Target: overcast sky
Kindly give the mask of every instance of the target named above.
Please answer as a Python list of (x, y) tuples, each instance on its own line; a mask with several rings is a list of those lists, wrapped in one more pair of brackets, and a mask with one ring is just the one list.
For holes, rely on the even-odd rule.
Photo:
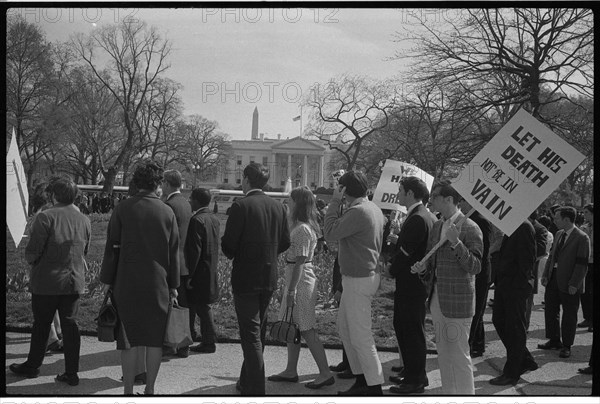
[[(127, 18), (135, 18), (157, 27), (172, 43), (171, 68), (164, 74), (183, 85), (182, 96), (186, 114), (199, 114), (209, 119), (218, 121), (220, 128), (234, 139), (250, 139), (252, 114), (256, 105), (260, 114), (259, 130), (272, 138), (281, 133), (283, 138), (298, 136), (301, 123), (291, 121), (299, 112), (298, 99), (313, 83), (324, 83), (329, 79), (345, 73), (362, 74), (381, 79), (392, 78), (404, 68), (401, 61), (386, 61), (400, 46), (392, 41), (393, 33), (413, 20), (411, 14), (422, 10), (375, 9), (219, 9), (59, 9), (55, 8), (41, 9), (30, 8), (17, 10), (29, 21), (38, 23), (45, 31), (49, 40), (66, 41), (72, 33), (88, 32), (97, 27)], [(443, 11), (428, 18), (435, 19), (450, 15)], [(304, 126), (307, 118), (305, 113), (303, 119)]]

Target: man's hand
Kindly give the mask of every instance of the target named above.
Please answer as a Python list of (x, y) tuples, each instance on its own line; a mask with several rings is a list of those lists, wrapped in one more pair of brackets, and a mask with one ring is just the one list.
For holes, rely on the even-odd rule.
[(546, 287), (548, 283), (548, 279), (546, 277), (542, 277), (541, 280), (541, 282), (542, 286)]
[(455, 224), (452, 224), (448, 229), (446, 233), (446, 237), (452, 245), (456, 244), (459, 240), (459, 231)]
[(411, 268), (411, 273), (416, 274), (420, 274), (424, 272), (426, 268), (426, 265), (423, 263), (419, 262), (416, 262)]
[(389, 233), (386, 240), (388, 244), (396, 244), (396, 243), (398, 239), (398, 235), (391, 233)]
[(568, 289), (568, 291), (569, 295), (573, 295), (577, 292), (577, 288), (573, 286), (569, 286)]
[(332, 197), (332, 199), (336, 199), (340, 200), (343, 198), (345, 191), (346, 186), (344, 186), (341, 185), (334, 189), (334, 191)]

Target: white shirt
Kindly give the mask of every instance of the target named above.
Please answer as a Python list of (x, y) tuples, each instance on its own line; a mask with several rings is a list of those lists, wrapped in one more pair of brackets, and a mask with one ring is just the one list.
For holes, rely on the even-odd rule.
[(167, 200), (172, 196), (176, 194), (181, 193), (178, 189), (177, 191), (175, 191), (169, 194), (166, 199)]
[(415, 203), (414, 204), (407, 208), (407, 216), (411, 214), (410, 213), (419, 205), (423, 203), (420, 201)]

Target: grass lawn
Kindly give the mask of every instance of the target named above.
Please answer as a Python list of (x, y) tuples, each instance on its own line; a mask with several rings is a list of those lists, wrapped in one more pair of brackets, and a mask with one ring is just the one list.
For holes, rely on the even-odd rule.
[[(6, 304), (6, 327), (30, 328), (33, 320), (31, 312), (31, 298), (27, 291), (29, 267), (24, 258), (24, 251), (28, 239), (23, 240), (17, 249), (7, 231), (6, 258), (6, 281), (7, 285)], [(108, 215), (91, 215), (92, 225), (92, 240), (87, 259), (89, 268), (86, 274), (86, 284), (88, 289), (81, 299), (79, 322), (82, 333), (94, 333), (96, 329), (94, 319), (102, 302), (101, 285), (97, 279), (103, 256), (108, 219)], [(329, 345), (336, 345), (340, 343), (336, 328), (337, 309), (323, 307), (331, 287), (331, 276), (333, 265), (333, 256), (325, 253), (315, 257), (314, 262), (318, 283), (319, 300), (317, 306), (317, 328), (323, 343)], [(213, 307), (217, 335), (220, 341), (230, 341), (239, 339), (237, 320), (234, 309), (230, 283), (231, 262), (221, 255), (218, 270), (219, 275), (220, 299)], [(393, 326), (393, 304), (394, 280), (384, 279), (372, 305), (373, 334), (378, 348), (391, 349), (397, 347)], [(268, 313), (269, 321), (276, 321), (282, 296), (284, 261), (280, 256), (280, 268), (279, 289), (275, 293)], [(433, 349), (433, 328), (429, 315), (425, 322), (428, 336), (428, 347)], [(219, 214), (222, 235), (227, 216)]]

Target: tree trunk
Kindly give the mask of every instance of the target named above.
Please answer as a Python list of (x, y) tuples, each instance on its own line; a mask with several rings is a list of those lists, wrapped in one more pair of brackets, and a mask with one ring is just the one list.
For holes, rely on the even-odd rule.
[(118, 170), (116, 166), (112, 166), (107, 170), (102, 172), (102, 173), (104, 177), (104, 181), (103, 192), (112, 193), (113, 188), (115, 184), (116, 175)]

